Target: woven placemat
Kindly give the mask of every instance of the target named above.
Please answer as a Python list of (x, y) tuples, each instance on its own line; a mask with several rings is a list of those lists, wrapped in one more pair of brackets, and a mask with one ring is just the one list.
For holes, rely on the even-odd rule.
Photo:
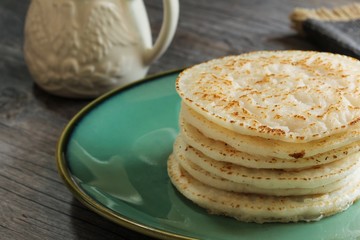
[(305, 36), (323, 50), (348, 55), (360, 59), (360, 3), (353, 3), (353, 4), (332, 8), (323, 8), (313, 9), (297, 8), (291, 13), (290, 18), (292, 22), (292, 26), (301, 34)]

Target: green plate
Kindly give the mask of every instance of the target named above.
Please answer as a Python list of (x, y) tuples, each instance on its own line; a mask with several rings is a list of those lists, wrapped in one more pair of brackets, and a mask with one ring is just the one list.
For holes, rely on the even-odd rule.
[(146, 79), (103, 96), (88, 105), (71, 120), (60, 138), (57, 151), (57, 160), (59, 172), (70, 189), (79, 200), (95, 212), (121, 225), (144, 234), (166, 239), (224, 239), (228, 240), (255, 239), (355, 239), (360, 238), (360, 201), (346, 211), (318, 222), (289, 224), (259, 224), (243, 223), (226, 217), (210, 215), (178, 193), (169, 180), (166, 169), (167, 156), (171, 153), (173, 141), (178, 131), (178, 113), (181, 99), (176, 94), (174, 82), (179, 72), (171, 72)]

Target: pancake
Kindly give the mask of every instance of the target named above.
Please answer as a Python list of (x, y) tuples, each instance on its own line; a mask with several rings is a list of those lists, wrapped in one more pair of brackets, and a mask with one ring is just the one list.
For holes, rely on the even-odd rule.
[(216, 59), (196, 65), (183, 71), (176, 80), (176, 89), (182, 100), (181, 110), (179, 115), (180, 133), (174, 144), (173, 151), (168, 160), (168, 174), (173, 185), (187, 198), (212, 213), (233, 217), (241, 221), (262, 223), (267, 222), (284, 222), (315, 221), (345, 210), (360, 197), (360, 61), (349, 57), (328, 53), (304, 51), (262, 51)]
[(174, 145), (174, 150), (173, 154), (179, 159), (184, 158), (199, 166), (203, 169), (215, 175), (233, 182), (252, 185), (259, 188), (274, 189), (303, 188), (315, 188), (330, 184), (336, 181), (343, 179), (355, 171), (360, 168), (360, 153), (353, 154), (341, 160), (311, 168), (300, 170), (287, 171), (276, 169), (258, 169), (248, 168), (238, 165), (214, 160), (206, 156), (199, 151), (190, 146), (185, 144), (179, 136)]
[(184, 119), (188, 123), (195, 127), (204, 135), (209, 138), (221, 141), (231, 146), (239, 151), (242, 151), (251, 154), (281, 158), (286, 159), (306, 158), (335, 149), (340, 148), (360, 140), (360, 129), (355, 129), (344, 133), (326, 137), (322, 139), (305, 143), (292, 143), (245, 135), (234, 132), (215, 124), (211, 122), (184, 104), (183, 103), (180, 114), (180, 118)]
[[(360, 151), (360, 141), (354, 142), (348, 145), (305, 158), (298, 158), (286, 159), (269, 156), (262, 156), (258, 154), (259, 150), (258, 148), (256, 154), (251, 154), (241, 151), (239, 151), (226, 143), (205, 137), (200, 131), (193, 126), (189, 124), (182, 118), (180, 120), (180, 129), (183, 140), (189, 145), (199, 150), (199, 151), (215, 160), (233, 163), (236, 164), (251, 168), (276, 169), (292, 169), (307, 168), (329, 163), (340, 159), (352, 154)], [(245, 148), (252, 143), (247, 143), (242, 149), (249, 151), (249, 148)], [(255, 145), (262, 147), (261, 151), (264, 151), (263, 145)], [(268, 152), (272, 150), (269, 145)]]
[(351, 174), (346, 176), (342, 179), (336, 181), (329, 184), (313, 188), (284, 188), (280, 189), (268, 188), (261, 188), (254, 186), (250, 184), (242, 183), (238, 183), (221, 177), (207, 171), (188, 159), (182, 154), (176, 155), (174, 154), (173, 156), (183, 169), (185, 169), (192, 177), (201, 182), (212, 187), (227, 191), (242, 193), (252, 193), (265, 195), (280, 196), (290, 196), (305, 195), (322, 194), (330, 192), (338, 189), (344, 186), (350, 182), (354, 178), (355, 174), (360, 174), (360, 168)]
[(355, 201), (360, 197), (360, 174), (357, 174), (355, 178), (348, 184), (344, 187), (326, 194), (303, 196), (280, 197), (241, 193), (235, 193), (214, 188), (204, 184), (195, 179), (179, 166), (180, 165), (171, 154), (168, 161), (168, 174), (174, 186), (186, 197), (198, 205), (208, 210), (209, 213), (229, 216), (241, 221), (262, 223), (269, 222), (280, 222), (317, 221), (323, 218), (345, 210)]
[(231, 56), (213, 60), (199, 64), (187, 69), (180, 74), (176, 82), (176, 90), (184, 102), (198, 113), (211, 122), (236, 133), (289, 142), (307, 142), (317, 140), (336, 134), (347, 132), (354, 128), (359, 128), (360, 122), (360, 61), (346, 56), (328, 53), (304, 51), (261, 51), (235, 56)]

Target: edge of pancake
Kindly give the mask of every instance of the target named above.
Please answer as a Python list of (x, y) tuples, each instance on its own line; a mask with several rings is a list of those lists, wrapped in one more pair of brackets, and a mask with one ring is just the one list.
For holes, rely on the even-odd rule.
[(207, 171), (196, 164), (185, 158), (181, 156), (173, 156), (183, 169), (188, 172), (191, 176), (197, 180), (202, 183), (218, 189), (228, 191), (242, 193), (250, 193), (266, 195), (275, 196), (290, 196), (307, 195), (324, 194), (338, 189), (344, 186), (350, 182), (354, 178), (354, 174), (360, 174), (360, 168), (343, 179), (334, 182), (329, 184), (318, 187), (312, 188), (297, 188), (273, 189), (260, 188), (249, 184), (241, 183), (237, 183), (213, 174)]
[(182, 118), (180, 120), (180, 130), (183, 140), (189, 145), (197, 149), (206, 155), (216, 160), (220, 161), (229, 162), (251, 168), (282, 169), (294, 169), (307, 168), (324, 164), (339, 160), (349, 155), (360, 151), (360, 142), (355, 142), (350, 144), (324, 153), (320, 153), (309, 157), (287, 159), (269, 156), (269, 154), (265, 156), (258, 154), (250, 154), (246, 152), (237, 150), (224, 142), (206, 137), (196, 128), (188, 123)]
[(206, 137), (221, 141), (240, 151), (246, 152), (253, 155), (255, 153), (259, 155), (276, 157), (286, 159), (293, 159), (310, 157), (322, 153), (345, 146), (356, 141), (360, 141), (360, 129), (358, 130), (350, 131), (343, 134), (328, 137), (315, 141), (304, 143), (290, 143), (277, 140), (260, 138), (260, 137), (238, 134), (209, 121), (200, 114), (196, 112), (186, 105), (182, 103), (180, 114), (180, 122), (184, 120), (188, 123), (196, 128)]
[(269, 189), (304, 188), (314, 188), (329, 184), (342, 179), (348, 175), (356, 171), (360, 166), (360, 153), (351, 155), (344, 159), (312, 168), (300, 170), (286, 171), (275, 169), (256, 169), (248, 168), (238, 165), (214, 160), (206, 156), (194, 148), (184, 143), (181, 138), (178, 137), (174, 145), (174, 150), (173, 154), (178, 158), (185, 158), (213, 174), (237, 183), (249, 184), (256, 187)]
[(345, 210), (353, 204), (360, 196), (360, 176), (345, 187), (329, 194), (318, 195), (314, 197), (277, 197), (248, 194), (233, 193), (216, 189), (205, 185), (192, 177), (185, 171), (184, 171), (171, 155), (168, 160), (168, 174), (172, 183), (184, 196), (203, 208), (207, 209), (209, 213), (229, 216), (241, 221), (261, 223), (270, 222), (280, 222), (317, 221), (324, 217), (332, 215)]

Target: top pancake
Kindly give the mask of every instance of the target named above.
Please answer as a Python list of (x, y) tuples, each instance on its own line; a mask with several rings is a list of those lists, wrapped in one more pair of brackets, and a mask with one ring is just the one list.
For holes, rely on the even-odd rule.
[(209, 120), (221, 126), (237, 133), (291, 142), (308, 142), (338, 133), (344, 132), (351, 128), (360, 128), (360, 61), (344, 56), (335, 54), (305, 51), (261, 51), (235, 56), (231, 56), (212, 60), (192, 67), (182, 72), (176, 81), (176, 88), (183, 101), (194, 110)]

